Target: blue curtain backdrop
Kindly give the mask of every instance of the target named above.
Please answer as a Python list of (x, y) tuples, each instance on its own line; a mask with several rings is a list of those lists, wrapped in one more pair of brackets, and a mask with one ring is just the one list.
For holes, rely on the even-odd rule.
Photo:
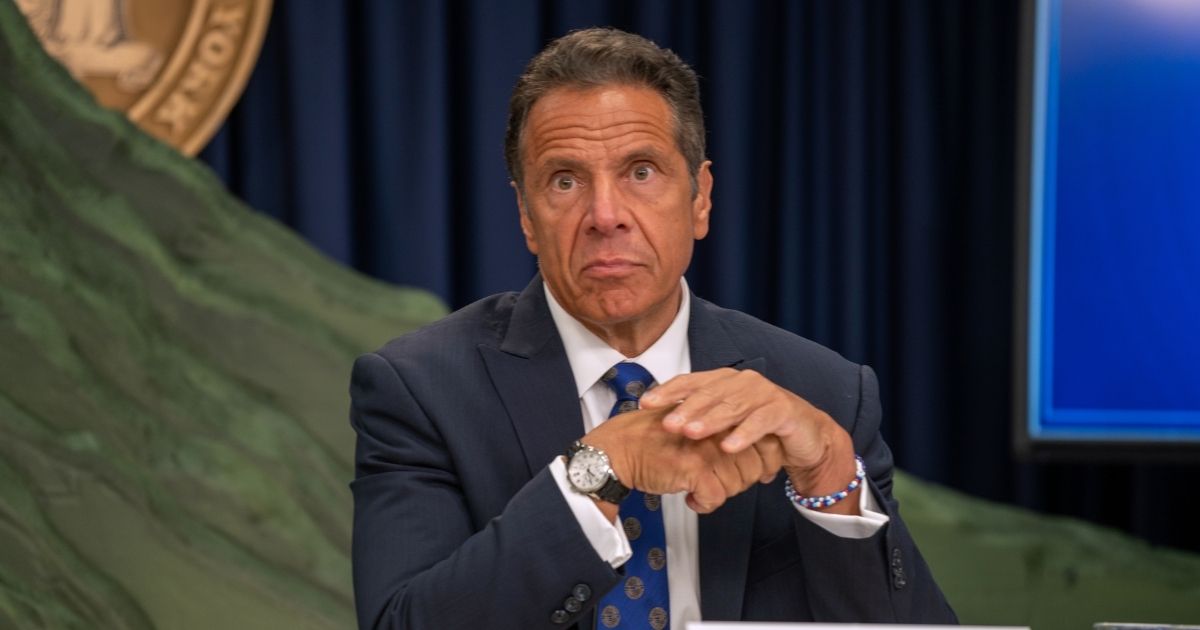
[(640, 33), (677, 52), (700, 72), (716, 181), (712, 233), (698, 248), (688, 280), (699, 295), (775, 323), (876, 367), (884, 388), (885, 432), (901, 468), (974, 494), (1117, 526), (1157, 542), (1200, 550), (1200, 541), (1181, 517), (1197, 466), (1031, 464), (1014, 461), (1011, 450), (1013, 204), (1018, 13), (1016, 2), (709, 1), (332, 2), (291, 0), (277, 3), (260, 62), (239, 105), (202, 156), (247, 203), (293, 227), (330, 256), (384, 280), (431, 289), (455, 308), (494, 292), (523, 288), (536, 267), (523, 245), (501, 154), (507, 97), (522, 67), (547, 41), (574, 28), (607, 24)]

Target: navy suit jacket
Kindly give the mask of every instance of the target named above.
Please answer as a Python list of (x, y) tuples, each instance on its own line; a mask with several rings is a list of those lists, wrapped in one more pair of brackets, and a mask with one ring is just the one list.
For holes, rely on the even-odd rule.
[[(539, 275), (523, 292), (494, 295), (359, 358), (353, 369), (351, 422), (357, 434), (352, 561), (357, 612), (361, 628), (534, 628), (593, 627), (594, 603), (622, 577), (594, 552), (546, 467), (583, 433), (583, 421), (570, 366), (549, 311)], [(693, 371), (727, 367), (753, 369), (826, 411), (851, 434), (856, 451), (864, 457), (871, 491), (892, 520), (874, 536), (861, 540), (838, 538), (799, 515), (784, 496), (782, 475), (770, 485), (756, 485), (699, 520), (700, 603), (704, 620), (788, 620), (955, 623), (955, 619), (901, 520), (892, 493), (892, 457), (879, 434), (880, 410), (876, 380), (870, 368), (853, 364), (830, 350), (741, 313), (723, 309), (693, 296), (688, 336)], [(592, 593), (581, 609), (559, 625), (550, 618), (575, 591)]]

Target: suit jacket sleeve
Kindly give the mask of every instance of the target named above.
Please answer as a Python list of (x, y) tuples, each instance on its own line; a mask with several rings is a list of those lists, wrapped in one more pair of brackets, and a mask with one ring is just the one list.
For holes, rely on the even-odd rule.
[(839, 538), (798, 514), (794, 518), (802, 560), (809, 607), (815, 619), (831, 621), (909, 623), (958, 623), (955, 615), (942, 594), (900, 516), (898, 505), (892, 493), (893, 460), (890, 451), (880, 435), (881, 408), (876, 377), (868, 366), (860, 366), (858, 408), (851, 426), (844, 427), (850, 432), (857, 453), (863, 457), (869, 480), (868, 487), (891, 520), (878, 533), (865, 539)]
[[(507, 503), (502, 513), (479, 528), (475, 524), (452, 457), (433, 418), (428, 417), (393, 365), (376, 353), (360, 357), (353, 368), (351, 422), (357, 433), (356, 476), (351, 485), (355, 506), (352, 550), (356, 607), (361, 628), (560, 628), (575, 621), (583, 612), (570, 613), (565, 623), (554, 623), (550, 617), (580, 584), (597, 597), (618, 582), (619, 574), (595, 554), (546, 468), (539, 472)], [(589, 611), (593, 602), (587, 601), (581, 608)]]

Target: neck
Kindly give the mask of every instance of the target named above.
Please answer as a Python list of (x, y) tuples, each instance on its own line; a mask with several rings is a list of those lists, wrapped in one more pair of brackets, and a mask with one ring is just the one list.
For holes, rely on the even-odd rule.
[(602, 327), (586, 322), (582, 322), (585, 327), (611, 347), (615, 349), (626, 357), (636, 357), (645, 352), (653, 343), (659, 339), (669, 326), (671, 320), (667, 320), (666, 324), (650, 330), (638, 323), (629, 323), (606, 327)]

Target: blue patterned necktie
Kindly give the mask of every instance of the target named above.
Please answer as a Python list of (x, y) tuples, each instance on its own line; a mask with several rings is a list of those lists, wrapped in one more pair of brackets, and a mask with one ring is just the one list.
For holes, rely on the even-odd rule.
[[(666, 562), (666, 546), (660, 496), (646, 494), (634, 489), (620, 505), (619, 516), (632, 549), (632, 557), (625, 565), (625, 579), (602, 597), (597, 607), (597, 621), (602, 628), (649, 628), (661, 630), (668, 626), (669, 596)], [(601, 379), (617, 393), (617, 400), (611, 412), (610, 417), (638, 408), (638, 399), (652, 383), (653, 377), (646, 369), (635, 363), (622, 362), (610, 369)]]

